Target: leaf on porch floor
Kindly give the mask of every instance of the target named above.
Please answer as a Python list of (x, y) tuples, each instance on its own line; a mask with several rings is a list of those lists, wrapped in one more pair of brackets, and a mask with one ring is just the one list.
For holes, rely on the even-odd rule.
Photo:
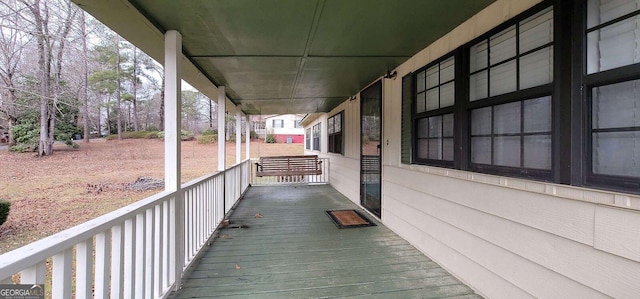
[(227, 234), (223, 234), (219, 237), (222, 239), (230, 239), (233, 237), (231, 237)]
[(258, 213), (256, 215), (255, 213), (255, 218), (263, 218), (264, 216), (262, 214)]
[(236, 270), (240, 270), (241, 268), (239, 264), (235, 264), (235, 268)]

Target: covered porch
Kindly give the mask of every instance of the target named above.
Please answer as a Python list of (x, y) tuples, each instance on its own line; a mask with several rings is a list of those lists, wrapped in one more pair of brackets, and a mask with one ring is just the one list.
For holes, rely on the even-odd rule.
[(229, 217), (230, 224), (217, 232), (215, 240), (202, 256), (185, 274), (181, 289), (174, 293), (170, 298), (205, 298), (209, 297), (242, 298), (335, 298), (341, 297), (358, 298), (481, 298), (468, 287), (452, 276), (406, 241), (377, 221), (378, 226), (338, 229), (326, 214), (325, 210), (357, 209), (366, 213), (329, 185), (308, 186), (273, 186), (251, 187)]
[[(478, 296), (434, 264), (441, 265), (483, 296), (496, 298), (636, 298), (640, 291), (640, 120), (640, 60), (638, 50), (640, 4), (630, 0), (534, 0), (380, 1), (366, 0), (268, 1), (72, 0), (157, 60), (164, 62), (166, 79), (165, 192), (0, 257), (0, 282), (20, 272), (22, 284), (52, 282), (53, 298), (144, 298), (216, 296), (370, 297)], [(255, 114), (305, 113), (305, 153), (316, 155), (330, 163), (329, 186), (249, 188), (252, 164), (248, 159), (226, 170), (224, 155), (218, 157), (218, 172), (181, 186), (180, 181), (181, 78), (219, 104), (219, 130), (224, 129), (225, 113), (236, 114), (236, 120)], [(322, 212), (335, 207), (367, 208), (378, 227), (338, 231)], [(214, 234), (225, 217), (250, 228), (225, 228)], [(240, 162), (240, 139), (236, 139), (237, 158)], [(236, 211), (231, 208), (245, 195)], [(218, 145), (224, 147), (222, 133)]]

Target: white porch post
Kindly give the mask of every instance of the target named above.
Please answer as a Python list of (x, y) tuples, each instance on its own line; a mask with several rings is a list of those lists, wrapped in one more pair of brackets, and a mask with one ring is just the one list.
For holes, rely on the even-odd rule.
[(245, 126), (246, 134), (245, 138), (246, 140), (246, 150), (245, 159), (250, 159), (250, 137), (251, 125), (250, 118), (249, 116), (245, 116), (245, 120), (246, 128)]
[(241, 117), (242, 117), (239, 107), (236, 107), (236, 164), (240, 163), (241, 161), (241, 154), (242, 132), (241, 127), (242, 121)]
[(225, 86), (218, 86), (218, 103), (217, 101), (218, 108), (218, 171), (224, 171), (226, 168), (226, 124), (225, 120), (226, 100)]
[(181, 70), (180, 65), (182, 54), (182, 38), (180, 33), (174, 30), (170, 30), (165, 33), (165, 96), (164, 100), (165, 108), (165, 190), (174, 192), (175, 196), (170, 203), (170, 223), (169, 232), (170, 236), (169, 249), (170, 264), (169, 269), (170, 278), (175, 284), (176, 289), (180, 286), (184, 263), (184, 210), (181, 191), (181, 146), (180, 142), (181, 128)]

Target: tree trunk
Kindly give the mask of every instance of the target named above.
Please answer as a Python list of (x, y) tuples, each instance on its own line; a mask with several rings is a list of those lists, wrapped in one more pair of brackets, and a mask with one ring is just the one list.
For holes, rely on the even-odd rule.
[(101, 104), (98, 105), (97, 123), (97, 132), (98, 136), (102, 136), (101, 116)]
[(46, 44), (48, 36), (46, 34), (48, 30), (47, 23), (43, 22), (40, 10), (40, 0), (36, 0), (31, 4), (24, 2), (28, 7), (34, 17), (34, 20), (36, 27), (35, 33), (37, 42), (39, 71), (40, 89), (40, 133), (38, 147), (38, 156), (48, 155), (51, 154), (48, 146), (49, 111), (48, 107), (49, 103), (50, 63), (49, 53), (47, 50), (48, 46)]
[(112, 129), (110, 113), (111, 99), (109, 95), (107, 95), (107, 105), (106, 103), (107, 110), (106, 108), (107, 114), (106, 113), (107, 119), (106, 126), (107, 128), (107, 135), (110, 135), (112, 131), (110, 130)]
[(121, 59), (120, 54), (119, 50), (120, 50), (119, 44), (120, 40), (118, 36), (117, 41), (117, 84), (116, 97), (117, 95), (116, 112), (117, 130), (118, 140), (122, 140), (122, 129), (121, 104), (121, 65), (120, 67)]
[(139, 129), (138, 115), (137, 102), (137, 54), (137, 49), (134, 45), (133, 50), (133, 121), (134, 131), (138, 131)]
[(159, 124), (159, 129), (160, 131), (164, 131), (164, 104), (165, 106), (164, 101), (165, 96), (164, 92), (165, 88), (165, 80), (163, 75), (162, 81), (160, 95), (160, 108), (159, 115), (160, 119)]
[[(88, 90), (88, 50), (87, 45), (86, 22), (86, 17), (85, 12), (82, 12), (81, 17), (81, 29), (83, 48), (83, 64), (82, 85), (80, 93), (80, 96), (83, 107), (83, 132), (84, 130), (83, 139), (85, 143), (90, 142), (89, 115)], [(100, 132), (99, 124), (98, 126), (98, 132)]]
[(209, 105), (209, 127), (210, 129), (213, 128), (213, 102), (210, 98), (208, 101)]

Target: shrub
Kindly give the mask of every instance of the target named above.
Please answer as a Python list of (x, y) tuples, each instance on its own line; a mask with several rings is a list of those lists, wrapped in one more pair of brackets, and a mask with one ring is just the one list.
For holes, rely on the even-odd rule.
[(277, 142), (275, 136), (272, 134), (268, 134), (267, 136), (266, 134), (265, 142), (268, 143), (275, 143)]
[[(181, 132), (181, 140), (183, 141), (187, 141), (194, 140), (194, 135), (190, 132), (183, 130)], [(158, 138), (164, 140), (164, 131), (161, 131), (157, 133)]]
[[(133, 131), (129, 132), (123, 132), (122, 135), (122, 139), (151, 139), (158, 138), (159, 132), (155, 131)], [(117, 140), (118, 136), (117, 134), (113, 134), (105, 137), (105, 140)]]
[(144, 137), (146, 139), (155, 139), (159, 138), (158, 136), (158, 132), (156, 131), (147, 131), (147, 132)]
[(57, 131), (56, 137), (55, 139), (59, 141), (63, 141), (66, 145), (72, 148), (77, 149), (79, 148), (79, 145), (73, 141), (72, 137), (69, 133)]
[(24, 153), (25, 152), (34, 151), (34, 148), (35, 147), (24, 144), (17, 144), (12, 146), (8, 149), (12, 152)]
[(199, 137), (198, 136), (197, 140), (199, 144), (211, 144), (216, 142), (217, 140), (217, 135), (203, 135)]
[(213, 129), (211, 129), (203, 131), (201, 135), (205, 136), (216, 135), (217, 135), (217, 130)]
[(258, 139), (259, 137), (257, 133), (258, 132), (252, 131), (250, 131), (250, 139)]
[(10, 208), (10, 202), (0, 200), (0, 225), (2, 225), (6, 220), (9, 214)]
[(11, 128), (16, 144), (16, 145), (11, 148), (12, 151), (19, 152), (23, 152), (30, 151), (37, 147), (39, 143), (40, 127), (34, 122), (25, 122), (14, 126)]

